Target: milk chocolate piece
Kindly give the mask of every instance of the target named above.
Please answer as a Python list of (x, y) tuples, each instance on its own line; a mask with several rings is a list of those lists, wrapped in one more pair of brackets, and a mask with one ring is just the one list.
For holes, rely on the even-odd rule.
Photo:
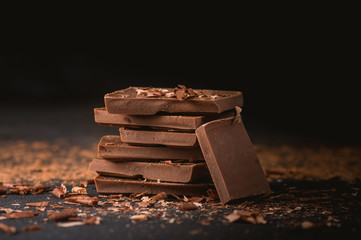
[(210, 181), (210, 176), (209, 172), (205, 163), (173, 163), (151, 162), (117, 162), (104, 159), (100, 158), (96, 158), (89, 164), (89, 170), (97, 172), (102, 175), (123, 177), (132, 178), (137, 178), (142, 177), (149, 180), (157, 180), (171, 182), (187, 183), (202, 180)]
[(210, 183), (186, 183), (188, 184), (180, 183), (159, 182), (148, 181), (144, 182), (144, 181), (123, 178), (113, 177), (109, 177), (98, 175), (95, 179), (96, 188), (99, 193), (139, 193), (146, 192), (149, 194), (157, 194), (161, 192), (166, 192), (167, 194), (171, 194), (196, 196), (205, 195), (208, 189), (214, 188), (214, 185)]
[(183, 132), (166, 131), (162, 131), (131, 129), (120, 128), (120, 133), (121, 141), (130, 144), (150, 144), (157, 145), (157, 144), (169, 146), (182, 147), (193, 147), (198, 145), (196, 135), (195, 133)]
[(159, 112), (180, 113), (194, 113), (199, 114), (220, 113), (224, 111), (232, 109), (236, 106), (242, 106), (243, 102), (242, 93), (237, 91), (204, 90), (193, 90), (195, 95), (189, 98), (182, 100), (178, 99), (174, 93), (174, 89), (168, 88), (154, 88), (134, 87), (130, 87), (125, 89), (106, 94), (104, 97), (106, 110), (110, 113), (117, 113), (133, 115), (153, 115)]
[(156, 115), (144, 116), (121, 114), (115, 114), (109, 113), (103, 108), (94, 108), (94, 112), (95, 122), (102, 125), (119, 127), (120, 126), (145, 126), (163, 128), (173, 129), (190, 130), (194, 130), (205, 122), (206, 116), (194, 116), (172, 115)]
[(192, 161), (200, 160), (204, 160), (202, 153), (200, 148), (174, 148), (161, 146), (157, 147), (143, 146), (135, 146), (126, 144), (122, 142), (119, 136), (103, 136), (98, 145), (98, 156), (107, 159), (111, 159), (121, 161), (141, 159), (180, 159)]
[(175, 129), (185, 131), (190, 131), (194, 130), (206, 122), (211, 121), (216, 119), (229, 117), (234, 115), (234, 111), (232, 110), (227, 111), (220, 114), (215, 115), (199, 116), (162, 114), (158, 115), (139, 115), (115, 114), (109, 113), (103, 108), (94, 108), (94, 114), (95, 122), (101, 125), (116, 127), (120, 127), (124, 126), (131, 127), (138, 127), (145, 126), (158, 129)]
[(196, 134), (206, 162), (219, 196), (222, 203), (226, 203), (232, 200), (236, 199), (260, 194), (269, 193), (270, 189), (255, 151), (245, 129), (242, 121), (234, 122), (234, 118), (229, 118), (212, 121), (203, 125), (196, 130)]

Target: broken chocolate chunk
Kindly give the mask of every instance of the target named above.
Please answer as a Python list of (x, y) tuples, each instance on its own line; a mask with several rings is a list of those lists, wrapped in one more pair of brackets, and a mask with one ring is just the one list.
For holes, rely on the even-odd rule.
[[(232, 91), (208, 90), (191, 90), (180, 88), (176, 92), (177, 98), (169, 97), (168, 93), (173, 91), (173, 89), (165, 88), (152, 88), (152, 91), (158, 90), (164, 93), (164, 96), (152, 97), (148, 97), (136, 94), (138, 91), (143, 89), (138, 87), (129, 87), (129, 88), (109, 93), (104, 96), (106, 110), (110, 113), (116, 113), (132, 115), (153, 115), (159, 112), (180, 113), (194, 113), (199, 114), (220, 113), (224, 111), (232, 109), (236, 106), (243, 106), (242, 92)], [(150, 88), (143, 90), (146, 91), (150, 91)], [(200, 93), (197, 96), (196, 92)]]

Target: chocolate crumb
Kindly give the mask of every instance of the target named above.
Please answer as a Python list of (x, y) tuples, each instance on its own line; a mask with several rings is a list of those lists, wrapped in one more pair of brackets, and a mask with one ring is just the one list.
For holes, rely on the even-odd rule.
[(12, 226), (7, 225), (3, 223), (0, 223), (0, 229), (2, 230), (7, 234), (15, 234), (16, 232), (16, 228)]
[(180, 206), (181, 210), (185, 211), (189, 211), (198, 209), (197, 205), (196, 205), (193, 203), (182, 203)]

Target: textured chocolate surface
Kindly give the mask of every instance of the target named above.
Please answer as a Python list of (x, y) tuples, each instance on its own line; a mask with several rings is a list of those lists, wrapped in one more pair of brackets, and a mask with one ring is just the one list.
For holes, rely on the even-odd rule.
[(156, 162), (117, 162), (104, 159), (100, 158), (96, 158), (89, 164), (89, 170), (97, 172), (102, 175), (122, 177), (133, 178), (144, 178), (149, 180), (186, 183), (193, 182), (201, 180), (210, 180), (210, 176), (209, 172), (205, 163), (178, 163)]
[(203, 125), (196, 130), (197, 137), (205, 159), (220, 198), (223, 204), (235, 199), (252, 196), (260, 194), (269, 193), (270, 189), (265, 177), (264, 173), (252, 144), (245, 129), (242, 121), (234, 122), (234, 118), (228, 118), (210, 122)]
[(137, 193), (148, 192), (148, 194), (157, 194), (161, 192), (165, 192), (168, 194), (177, 194), (181, 195), (194, 196), (205, 195), (208, 189), (214, 188), (214, 185), (209, 183), (190, 183), (186, 184), (180, 183), (175, 183), (150, 181), (143, 181), (123, 178), (115, 177), (110, 177), (98, 175), (95, 179), (96, 188), (99, 193)]
[(138, 115), (116, 114), (108, 113), (105, 108), (94, 108), (94, 114), (95, 122), (101, 125), (117, 127), (140, 127), (144, 126), (159, 129), (173, 129), (185, 131), (193, 131), (201, 125), (209, 121), (214, 120), (220, 118), (224, 118), (229, 117), (235, 115), (233, 110), (222, 112), (221, 114), (201, 116), (181, 115), (166, 114), (150, 115)]
[(127, 144), (122, 142), (119, 136), (103, 136), (98, 145), (98, 157), (108, 159), (112, 159), (120, 161), (125, 161), (133, 159), (164, 159), (168, 160), (169, 159), (174, 160), (172, 159), (190, 160), (188, 161), (204, 160), (202, 152), (199, 148), (177, 148), (162, 146), (136, 146)]
[(116, 114), (108, 113), (105, 108), (94, 108), (94, 112), (95, 122), (96, 122), (102, 125), (113, 126), (145, 126), (152, 127), (173, 129), (190, 130), (194, 130), (198, 127), (205, 122), (206, 116), (196, 116), (174, 115), (156, 115), (144, 116), (121, 114)]
[(126, 143), (133, 144), (157, 144), (169, 146), (182, 147), (194, 147), (198, 145), (197, 139), (195, 133), (167, 131), (144, 130), (138, 129), (132, 129), (120, 128), (120, 133), (121, 141)]
[[(159, 112), (180, 113), (206, 114), (213, 113), (220, 113), (224, 111), (232, 109), (236, 106), (242, 106), (243, 102), (242, 93), (237, 91), (204, 90), (194, 90), (197, 94), (197, 96), (181, 100), (176, 97), (173, 93), (174, 89), (168, 88), (154, 88), (134, 87), (130, 87), (125, 89), (106, 94), (104, 97), (106, 110), (110, 113), (117, 113), (133, 115), (153, 115)], [(157, 94), (148, 94), (150, 93), (159, 93)]]

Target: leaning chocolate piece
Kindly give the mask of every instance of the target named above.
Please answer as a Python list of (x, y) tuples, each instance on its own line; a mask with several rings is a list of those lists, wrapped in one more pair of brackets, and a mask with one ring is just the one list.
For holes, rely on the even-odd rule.
[(203, 180), (211, 180), (209, 172), (205, 163), (178, 163), (158, 162), (123, 162), (106, 160), (101, 158), (96, 158), (89, 164), (89, 170), (97, 172), (102, 175), (123, 177), (132, 178), (137, 178), (141, 177), (149, 180), (185, 183), (193, 182)]
[(214, 188), (214, 185), (210, 183), (190, 183), (186, 184), (182, 183), (175, 183), (150, 181), (143, 181), (123, 178), (113, 177), (109, 177), (98, 175), (95, 179), (96, 188), (99, 193), (141, 193), (146, 191), (149, 194), (157, 194), (161, 192), (165, 192), (168, 194), (186, 195), (193, 196), (198, 196), (205, 195), (208, 189)]
[(206, 162), (219, 196), (222, 203), (226, 203), (232, 200), (271, 192), (265, 177), (264, 173), (252, 144), (245, 129), (242, 120), (235, 122), (233, 117), (225, 119), (217, 120), (204, 124), (195, 131)]
[(121, 128), (119, 129), (120, 133), (121, 141), (129, 144), (158, 145), (162, 145), (178, 147), (194, 147), (198, 145), (196, 135), (195, 133), (187, 132), (162, 131), (149, 130), (135, 129), (131, 129)]
[(147, 146), (135, 146), (126, 144), (122, 142), (119, 136), (103, 136), (98, 145), (98, 156), (107, 159), (111, 159), (119, 161), (133, 160), (138, 159), (177, 159), (190, 160), (188, 161), (204, 160), (202, 153), (200, 148), (173, 148), (162, 146), (153, 147)]
[(237, 91), (205, 90), (192, 90), (192, 94), (188, 95), (191, 97), (182, 98), (175, 94), (174, 89), (168, 88), (155, 88), (133, 87), (129, 87), (129, 88), (109, 93), (104, 96), (106, 110), (110, 113), (116, 113), (132, 115), (153, 115), (159, 112), (180, 113), (192, 113), (201, 114), (220, 113), (232, 109), (236, 106), (242, 106), (243, 102), (242, 93)]

